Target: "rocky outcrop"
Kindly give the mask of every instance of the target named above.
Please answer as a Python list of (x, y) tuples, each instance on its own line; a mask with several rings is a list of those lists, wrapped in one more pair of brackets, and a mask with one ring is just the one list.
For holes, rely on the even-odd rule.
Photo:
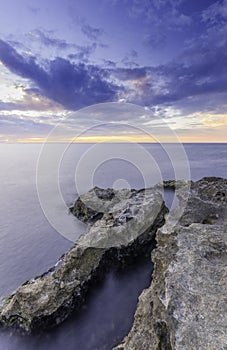
[(109, 188), (105, 189), (95, 187), (79, 197), (75, 203), (73, 207), (70, 208), (70, 210), (73, 214), (75, 216), (83, 222), (92, 224), (93, 223), (103, 216), (103, 213), (111, 212), (113, 206), (121, 201), (126, 199), (130, 197), (133, 190), (126, 190), (118, 191)]
[[(226, 291), (227, 287), (227, 196), (227, 180), (219, 178), (204, 178), (196, 182), (191, 183), (188, 201), (185, 203), (183, 194), (179, 196), (180, 202), (178, 207), (170, 213), (165, 225), (158, 230), (156, 237), (157, 247), (152, 254), (152, 258), (155, 267), (151, 286), (140, 295), (133, 327), (129, 334), (116, 349), (121, 350), (186, 350), (192, 350), (196, 349), (205, 350), (227, 349), (227, 337), (226, 333), (227, 315)], [(172, 181), (163, 185), (176, 189), (182, 187), (176, 182)], [(175, 217), (179, 214), (179, 207), (185, 207), (184, 212), (177, 225)]]
[(81, 306), (88, 290), (95, 283), (97, 279), (102, 278), (107, 266), (126, 263), (138, 255), (150, 253), (157, 229), (163, 225), (164, 217), (167, 212), (161, 195), (153, 189), (136, 191), (123, 190), (119, 191), (95, 189), (82, 196), (76, 203), (73, 210), (80, 217), (86, 216), (85, 222), (96, 222), (89, 226), (86, 234), (80, 237), (76, 245), (58, 261), (56, 265), (47, 272), (23, 284), (11, 295), (3, 301), (0, 307), (0, 323), (4, 326), (15, 327), (29, 332), (35, 330), (50, 327), (60, 323), (68, 317), (72, 310)]
[(140, 296), (133, 326), (129, 334), (116, 349), (121, 350), (192, 350), (196, 349), (205, 350), (227, 349), (226, 325), (227, 321), (226, 297), (227, 283), (226, 274), (227, 256), (226, 252), (227, 238), (227, 180), (219, 178), (204, 178), (196, 182), (180, 181), (167, 181), (156, 188), (169, 188), (175, 191), (179, 199), (179, 205), (168, 214), (160, 194), (156, 189), (140, 190), (125, 190), (117, 191), (110, 189), (104, 190), (95, 188), (79, 198), (71, 211), (85, 222), (89, 223), (87, 233), (80, 237), (76, 245), (58, 261), (56, 265), (44, 274), (24, 283), (11, 295), (3, 301), (0, 307), (0, 322), (3, 326), (19, 328), (28, 332), (43, 328), (51, 327), (64, 321), (73, 310), (81, 306), (89, 290), (110, 266), (127, 263), (139, 255), (150, 254), (156, 234), (157, 248), (151, 253), (155, 268), (151, 285)]

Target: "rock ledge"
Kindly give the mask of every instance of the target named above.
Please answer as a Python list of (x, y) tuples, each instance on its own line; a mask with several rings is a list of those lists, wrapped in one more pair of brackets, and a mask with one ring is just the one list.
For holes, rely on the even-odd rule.
[[(178, 212), (178, 207), (170, 214), (165, 225), (158, 230), (156, 237), (157, 247), (152, 254), (152, 259), (155, 267), (151, 286), (142, 293), (139, 300), (133, 326), (129, 334), (120, 345), (114, 349), (119, 350), (186, 350), (209, 350), (227, 350), (227, 335), (226, 331), (227, 319), (227, 186), (227, 180), (220, 178), (204, 178), (196, 182), (191, 182), (189, 197), (183, 214), (178, 223), (173, 225), (174, 217)], [(164, 185), (173, 189), (180, 188), (182, 182), (167, 181)], [(180, 194), (180, 207), (184, 198)]]
[[(0, 324), (6, 327), (12, 327), (29, 332), (51, 327), (64, 321), (72, 311), (81, 306), (89, 289), (98, 279), (102, 278), (107, 268), (119, 264), (126, 264), (137, 256), (143, 254), (150, 254), (154, 241), (155, 234), (158, 228), (164, 224), (164, 217), (167, 211), (161, 195), (153, 189), (143, 190), (126, 190), (118, 191), (104, 190), (95, 188), (78, 200), (73, 208), (80, 218), (84, 212), (84, 221), (93, 222), (93, 225), (88, 226), (88, 230), (68, 252), (58, 261), (56, 265), (44, 274), (24, 283), (11, 295), (3, 301), (0, 307)], [(97, 212), (102, 208), (104, 212)]]

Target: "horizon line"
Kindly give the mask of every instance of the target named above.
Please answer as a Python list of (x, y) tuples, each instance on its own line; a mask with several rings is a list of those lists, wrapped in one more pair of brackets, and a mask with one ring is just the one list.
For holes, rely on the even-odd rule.
[(114, 144), (128, 144), (132, 143), (147, 144), (175, 144), (179, 143), (186, 144), (227, 144), (227, 140), (226, 142), (222, 141), (180, 141), (180, 139), (177, 143), (177, 141), (166, 141), (160, 142), (156, 141), (152, 142), (144, 141), (98, 141), (93, 141), (88, 142), (84, 141), (0, 141), (0, 144), (51, 144), (68, 144), (66, 143), (73, 144), (93, 144), (97, 143)]

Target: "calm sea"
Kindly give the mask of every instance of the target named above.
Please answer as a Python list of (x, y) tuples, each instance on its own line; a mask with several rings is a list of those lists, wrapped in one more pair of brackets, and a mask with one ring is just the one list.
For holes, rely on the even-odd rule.
[[(0, 144), (0, 160), (1, 164), (0, 179), (0, 197), (1, 203), (0, 226), (0, 295), (1, 299), (25, 281), (43, 272), (55, 263), (58, 258), (72, 246), (74, 241), (85, 231), (86, 227), (68, 214), (67, 209), (74, 201), (78, 194), (94, 186), (122, 188), (123, 187), (140, 188), (154, 185), (158, 180), (184, 177), (196, 180), (204, 176), (217, 176), (226, 177), (227, 169), (227, 144), (184, 144), (183, 150), (174, 145), (143, 144), (139, 145), (127, 144), (104, 144), (96, 146), (89, 144), (74, 144), (64, 150), (62, 145), (50, 145), (49, 149), (37, 144)], [(40, 335), (22, 336), (6, 331), (0, 333), (0, 350), (59, 350), (63, 348), (70, 350), (100, 350), (109, 349), (126, 335), (132, 324), (138, 296), (144, 288), (149, 285), (152, 265), (149, 261), (140, 261), (125, 271), (108, 273), (104, 281), (89, 295), (86, 305), (62, 325), (55, 329)], [(170, 208), (172, 197), (166, 193), (166, 201)], [(37, 180), (39, 195), (37, 194)], [(38, 157), (40, 160), (37, 167)]]

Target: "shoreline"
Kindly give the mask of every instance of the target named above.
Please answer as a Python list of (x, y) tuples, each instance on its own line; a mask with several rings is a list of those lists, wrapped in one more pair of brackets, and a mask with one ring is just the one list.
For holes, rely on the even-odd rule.
[[(156, 234), (157, 247), (152, 255), (155, 263), (155, 270), (151, 287), (147, 289), (149, 292), (144, 291), (139, 299), (138, 307), (135, 316), (135, 321), (129, 336), (125, 338), (123, 345), (119, 345), (119, 349), (138, 349), (138, 345), (141, 349), (145, 346), (152, 344), (152, 348), (156, 349), (161, 344), (160, 341), (165, 342), (161, 345), (171, 349), (179, 348), (176, 345), (177, 340), (176, 333), (177, 329), (179, 330), (179, 326), (173, 326), (171, 319), (172, 315), (167, 316), (163, 310), (161, 314), (163, 319), (160, 327), (154, 327), (151, 325), (149, 329), (149, 333), (152, 334), (153, 344), (151, 339), (147, 336), (145, 331), (147, 328), (148, 318), (147, 320), (148, 314), (151, 322), (156, 323), (151, 319), (155, 317), (155, 311), (151, 316), (150, 312), (147, 314), (146, 306), (152, 301), (155, 306), (156, 311), (164, 307), (161, 299), (153, 300), (154, 296), (152, 295), (151, 291), (158, 287), (157, 294), (163, 295), (164, 291), (163, 286), (160, 285), (157, 287), (161, 280), (166, 280), (163, 276), (165, 269), (162, 273), (159, 270), (160, 261), (159, 254), (161, 254), (161, 249), (163, 242), (167, 253), (171, 247), (172, 247), (176, 244), (175, 239), (179, 237), (186, 232), (190, 231), (192, 243), (196, 230), (200, 230), (197, 233), (204, 230), (204, 235), (210, 236), (210, 229), (215, 230), (221, 233), (226, 225), (225, 216), (226, 218), (226, 195), (227, 181), (221, 178), (211, 177), (209, 178), (204, 178), (196, 182), (191, 182), (190, 196), (189, 197), (186, 208), (177, 226), (171, 226), (173, 219), (182, 203), (184, 200), (184, 193), (182, 190), (184, 183), (179, 181), (171, 182), (164, 182), (164, 187), (174, 189), (179, 189), (178, 198), (179, 196), (179, 206), (172, 211), (166, 218), (166, 222), (163, 227), (164, 222), (163, 219), (167, 212), (168, 211), (162, 209), (162, 219), (159, 223), (153, 230), (152, 237), (153, 243)], [(19, 313), (17, 320), (10, 318), (10, 312), (14, 312), (15, 316), (15, 299), (17, 302), (21, 297), (21, 292), (20, 288), (27, 288), (29, 284), (35, 283), (30, 281), (27, 285), (25, 284), (18, 289), (7, 301), (8, 305), (6, 304), (0, 308), (1, 322), (6, 326), (21, 328), (21, 318), (23, 318)], [(88, 240), (83, 241), (82, 243), (88, 242), (93, 244), (96, 251), (104, 249), (103, 247), (97, 247), (97, 242), (92, 241), (91, 234), (97, 233), (97, 227), (102, 228), (109, 225), (112, 219), (111, 227), (115, 227), (113, 222), (114, 220), (106, 213), (103, 218), (98, 217), (98, 220), (90, 224), (90, 236), (87, 236)], [(143, 244), (137, 242), (135, 245), (135, 249), (123, 250), (116, 248), (112, 258), (109, 251), (110, 265), (116, 264), (116, 261), (122, 263), (128, 257), (130, 259), (137, 254)], [(94, 268), (95, 264), (104, 253), (97, 257), (98, 260), (94, 259), (93, 253), (87, 252), (87, 248), (79, 252), (77, 247), (72, 249), (74, 262), (83, 260), (84, 256), (87, 260), (91, 259)], [(120, 208), (124, 212), (125, 207), (120, 205), (122, 198), (114, 204), (118, 210), (118, 226), (122, 227), (122, 223), (119, 221), (120, 217), (119, 212)], [(22, 320), (22, 329), (28, 331), (32, 331), (31, 323), (27, 324)], [(62, 308), (59, 313), (63, 316), (58, 322), (53, 322), (53, 325), (63, 321), (71, 312), (62, 313)], [(37, 321), (33, 325), (33, 329), (41, 327)], [(60, 276), (54, 271), (50, 271), (52, 277)], [(135, 198), (139, 191), (135, 191), (134, 195), (130, 194), (127, 200), (130, 200), (130, 195)], [(139, 316), (142, 321), (138, 329), (137, 319)], [(168, 264), (172, 264), (176, 258), (175, 252), (172, 256), (172, 261)], [(74, 303), (69, 304), (69, 310), (74, 309)], [(217, 249), (221, 249), (223, 242), (219, 242)], [(50, 275), (43, 274), (42, 278), (46, 279)], [(58, 267), (57, 271), (62, 270), (62, 264)], [(131, 209), (135, 207), (135, 203), (131, 203)], [(212, 249), (210, 254), (206, 255), (213, 257)], [(143, 311), (141, 315), (141, 304), (143, 304)], [(175, 312), (177, 312), (178, 303), (175, 306)], [(195, 251), (195, 262), (198, 257)], [(138, 333), (141, 336), (138, 344)], [(125, 215), (124, 219), (126, 224), (127, 215)], [(155, 189), (152, 189), (153, 193), (157, 193)], [(28, 296), (31, 291), (26, 290)], [(106, 201), (110, 201), (107, 195)], [(148, 303), (147, 296), (149, 294), (149, 301)], [(88, 271), (92, 271), (95, 273), (96, 269)], [(45, 303), (42, 310), (45, 310)], [(186, 250), (186, 254), (191, 253)], [(177, 295), (172, 295), (175, 299)], [(12, 306), (12, 301), (14, 298), (14, 303)], [(169, 334), (167, 338), (164, 334)], [(225, 337), (223, 337), (222, 341), (225, 341)], [(169, 291), (170, 297), (171, 298), (171, 291)], [(100, 245), (100, 236), (98, 241)], [(200, 246), (202, 244), (200, 240), (199, 242)], [(223, 259), (223, 253), (220, 258)], [(28, 302), (29, 298), (24, 300)], [(197, 342), (202, 340), (198, 338)], [(141, 239), (139, 234), (138, 240)], [(90, 219), (94, 219), (93, 215)], [(79, 305), (81, 303), (78, 298)], [(195, 226), (194, 222), (198, 223)], [(186, 243), (182, 242), (183, 246)], [(219, 294), (219, 299), (222, 297)], [(165, 261), (165, 254), (163, 257)], [(220, 323), (220, 330), (222, 326)], [(105, 189), (100, 191), (106, 191)], [(100, 221), (103, 221), (101, 225)], [(16, 310), (22, 310), (21, 308)], [(212, 328), (211, 330), (210, 329), (212, 335)], [(94, 197), (94, 192), (92, 194)], [(158, 317), (160, 318), (160, 313)], [(8, 321), (11, 320), (11, 323)], [(154, 224), (154, 220), (152, 224)], [(218, 262), (220, 264), (219, 259)], [(201, 312), (205, 310), (200, 311)]]

